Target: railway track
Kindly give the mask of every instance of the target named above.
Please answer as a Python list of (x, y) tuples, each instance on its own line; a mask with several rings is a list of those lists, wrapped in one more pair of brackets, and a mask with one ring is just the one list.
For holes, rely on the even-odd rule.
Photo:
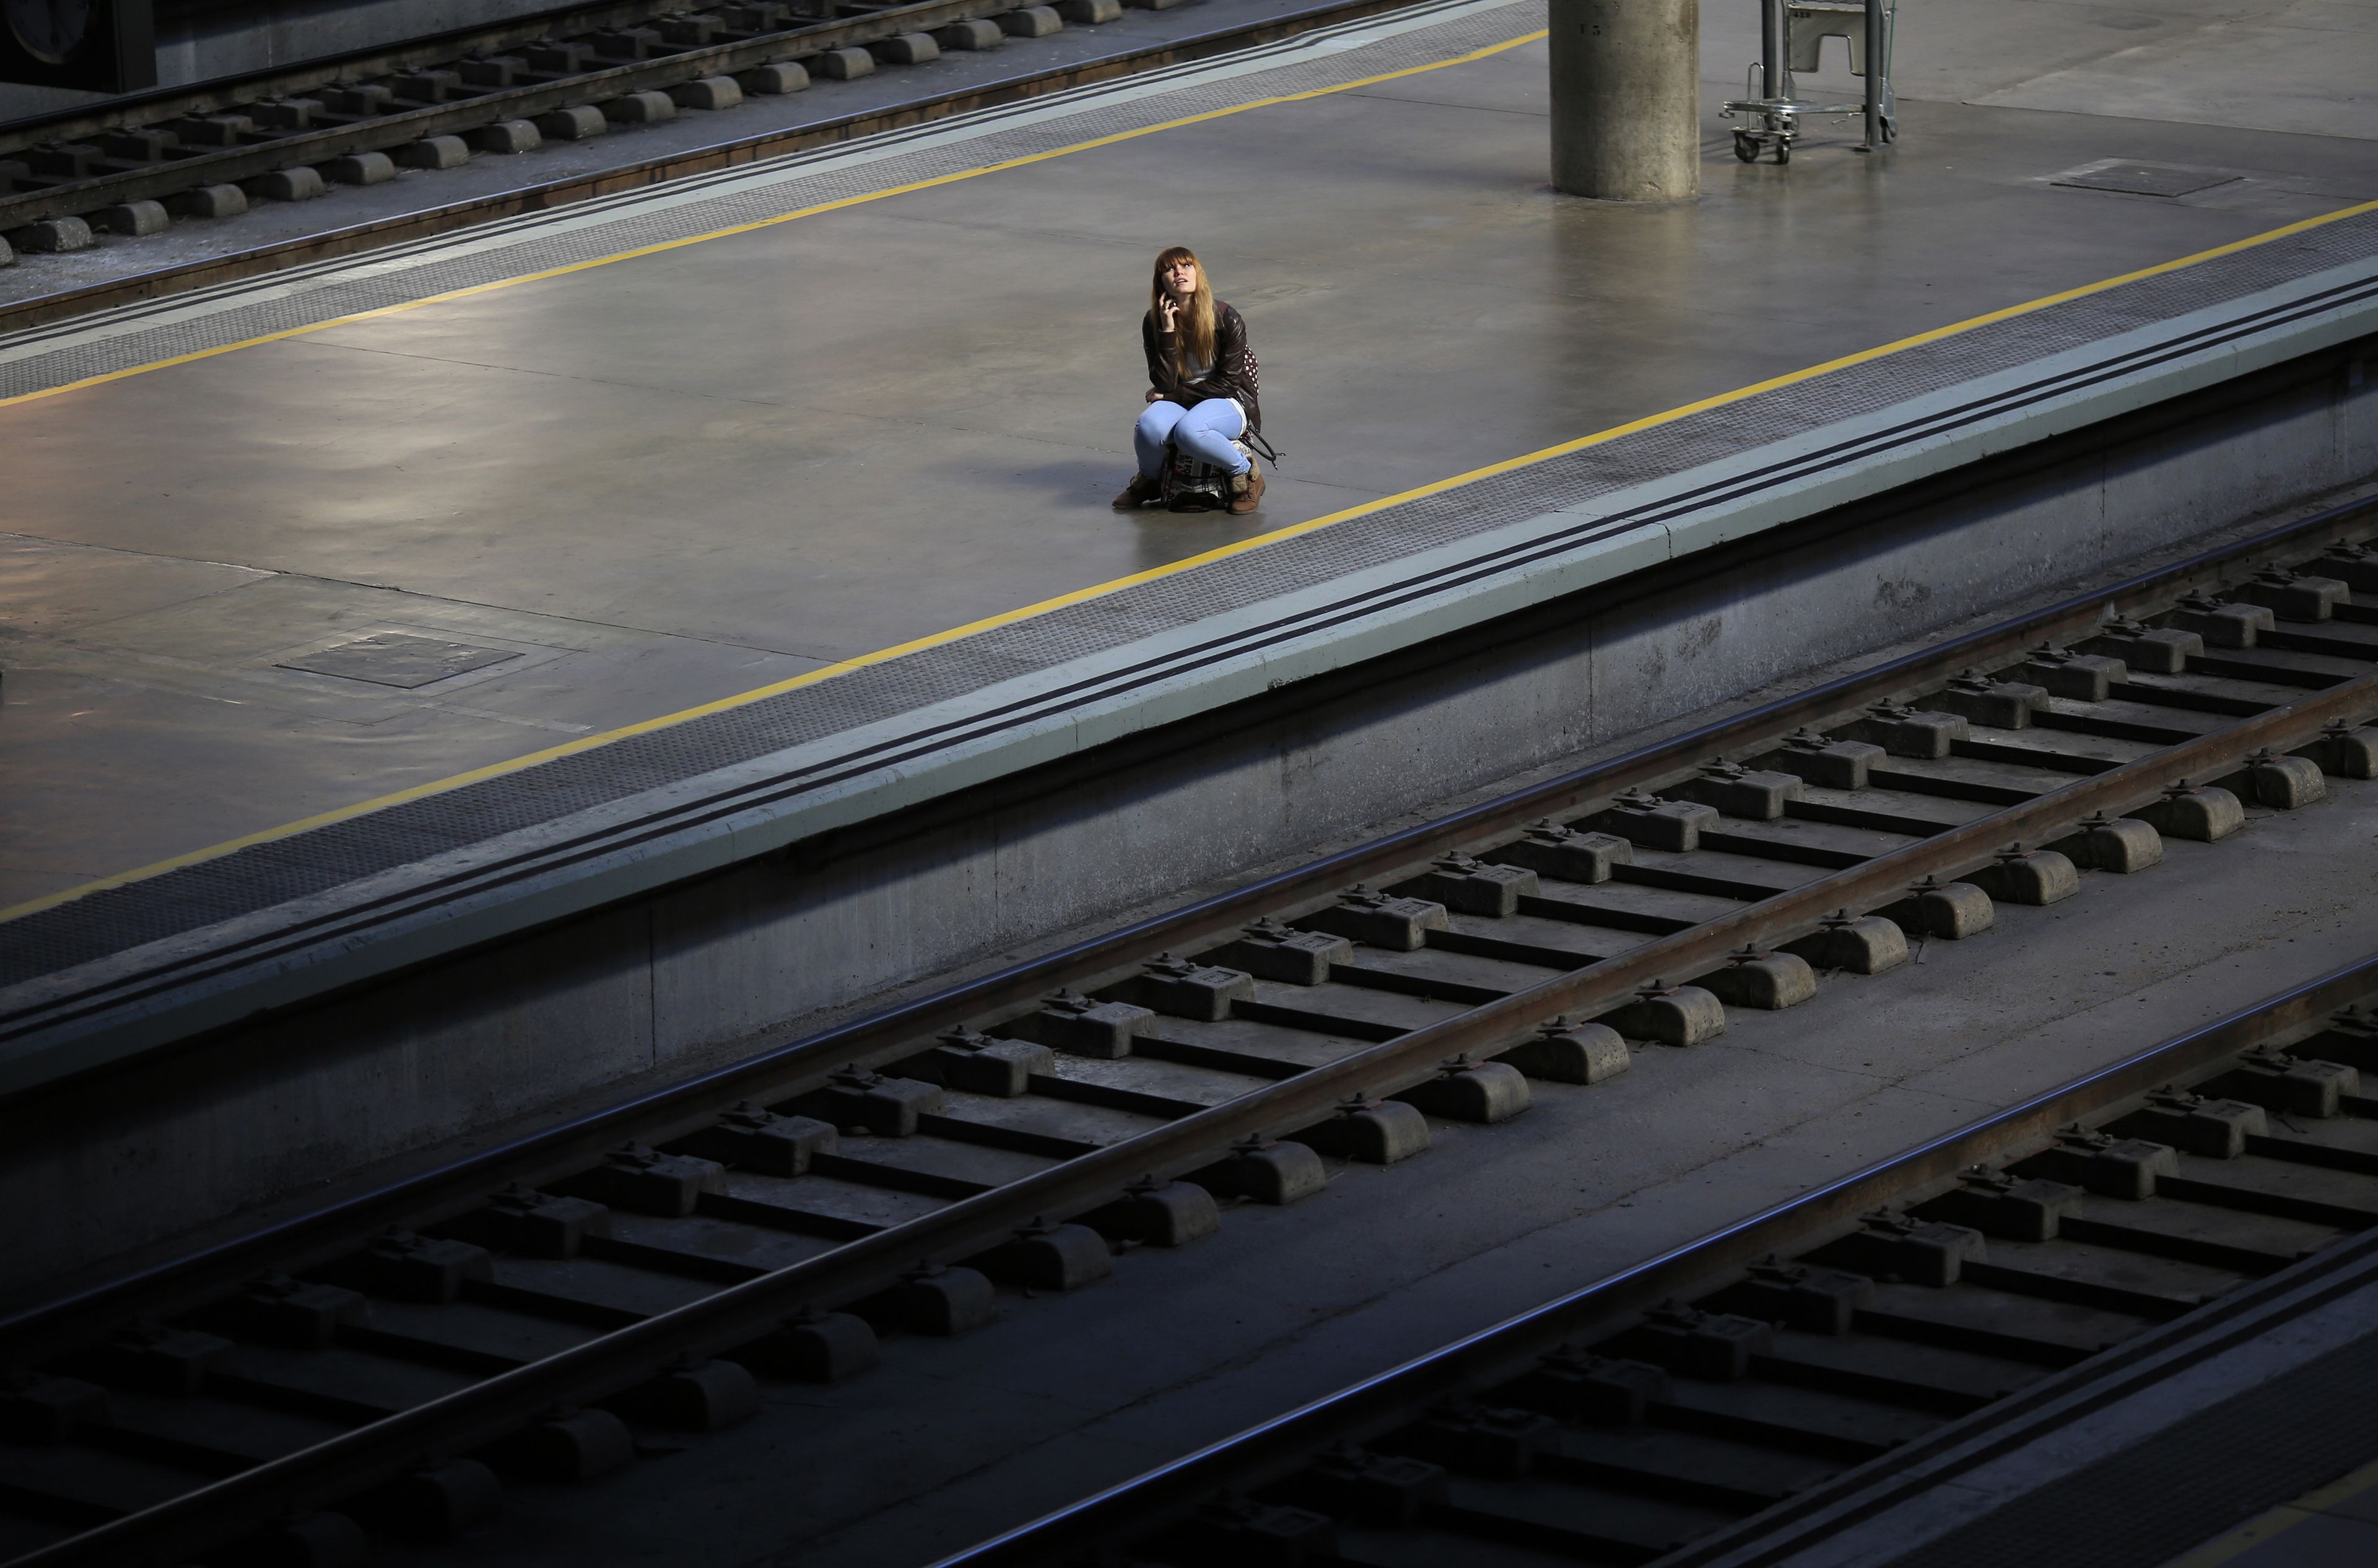
[(1217, 1228), (1219, 1202), (1293, 1203), (1321, 1188), (1327, 1158), (1392, 1162), (1426, 1150), (1432, 1117), (1493, 1123), (1526, 1110), (1531, 1078), (1588, 1083), (1625, 1069), (1633, 1050), (1688, 1047), (1723, 1028), (1728, 1010), (1798, 1005), (1832, 972), (1887, 972), (1916, 943), (1986, 930), (1998, 903), (2055, 903), (2085, 873), (2150, 874), (2166, 835), (2217, 841), (2243, 824), (2245, 803), (2285, 810), (2377, 770), (2378, 567), (2366, 501), (2088, 594), (717, 1071), (154, 1271), (0, 1322), (0, 1365), (12, 1366), (0, 1456), (0, 1549), (30, 1563), (174, 1561), (237, 1542), (328, 1562), (360, 1528), (451, 1530), (497, 1505), (500, 1472), (588, 1478), (629, 1459), (637, 1429), (722, 1425), (756, 1406), (755, 1377), (843, 1378), (873, 1362), (878, 1332), (962, 1333), (993, 1311), (995, 1283), (1060, 1290), (1095, 1283), (1129, 1247), (1184, 1245)]
[(1652, 1563), (1682, 1568), (1752, 1550), (1770, 1562), (1985, 1462), (2079, 1409), (2095, 1408), (2378, 1276), (2378, 1098), (2364, 1075), (2378, 1070), (2378, 954), (2181, 1037), (955, 1556), (939, 1568), (1004, 1568), (1056, 1562), (1424, 1564)]

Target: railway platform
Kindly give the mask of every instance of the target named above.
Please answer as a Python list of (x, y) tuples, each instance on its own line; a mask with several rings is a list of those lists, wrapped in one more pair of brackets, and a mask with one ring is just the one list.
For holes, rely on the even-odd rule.
[[(1458, 0), (1358, 20), (1231, 55), (24, 331), (0, 341), (12, 631), (0, 892), (0, 1083), (16, 1091), (898, 811), (1775, 530), (1999, 454), (2365, 339), (2378, 325), (2378, 180), (2352, 114), (2285, 94), (2189, 121), (2149, 90), (2127, 106), (2037, 82), (1904, 84), (1905, 139), (1880, 160), (1812, 140), (1789, 169), (1737, 165), (1711, 118), (1701, 200), (1647, 210), (1567, 200), (1544, 186), (1543, 8), (1528, 0)], [(2314, 435), (2319, 473), (2259, 435), (2206, 454), (2142, 516), (2043, 514), (1907, 573), (1875, 565), (1851, 598), (1738, 600), (1727, 615), (1607, 664), (1579, 699), (1583, 734), (1606, 738), (1843, 653), (2368, 471), (2368, 394), (2351, 367)], [(1155, 249), (1185, 238), (1252, 324), (1281, 465), (1256, 517), (1113, 515), (1141, 380), (1134, 325)], [(644, 1061), (799, 1012), (764, 982), (712, 976), (700, 1000), (638, 1015)], [(1714, 11), (1705, 73), (1713, 109), (1748, 46)]]

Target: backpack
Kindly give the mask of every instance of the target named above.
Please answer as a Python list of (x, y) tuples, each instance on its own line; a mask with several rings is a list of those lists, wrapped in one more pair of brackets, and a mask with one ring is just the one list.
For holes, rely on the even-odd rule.
[[(1252, 455), (1259, 455), (1277, 468), (1283, 457), (1251, 424), (1237, 443), (1244, 449), (1251, 449)], [(1260, 400), (1259, 365), (1250, 344), (1243, 348), (1242, 355), (1248, 389)]]
[[(1167, 443), (1164, 464), (1159, 477), (1159, 502), (1170, 511), (1225, 510), (1230, 501), (1229, 482), (1226, 472)], [(1233, 443), (1245, 451), (1243, 439)]]

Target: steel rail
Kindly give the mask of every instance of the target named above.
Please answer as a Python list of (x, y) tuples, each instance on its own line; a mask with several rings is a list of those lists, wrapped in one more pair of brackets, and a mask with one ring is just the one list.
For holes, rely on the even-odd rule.
[(459, 102), (426, 106), (343, 126), (295, 133), (255, 147), (231, 149), (55, 186), (42, 191), (0, 197), (0, 232), (56, 216), (77, 216), (118, 203), (159, 197), (210, 185), (223, 184), (352, 153), (392, 149), (435, 135), (451, 134), (578, 104), (593, 103), (786, 60), (794, 60), (1016, 9), (1019, 0), (919, 0), (862, 18), (824, 22), (727, 43), (695, 47), (655, 60), (627, 64), (532, 86), (492, 89)]
[(2378, 671), (2054, 790), (1706, 922), (1463, 1012), (685, 1305), (119, 1520), (24, 1559), (27, 1564), (99, 1563), (200, 1550), (262, 1525), (285, 1508), (321, 1506), (422, 1459), (489, 1442), (558, 1404), (589, 1404), (628, 1391), (679, 1357), (707, 1358), (752, 1342), (803, 1309), (841, 1306), (885, 1288), (913, 1269), (961, 1263), (1036, 1222), (1067, 1219), (1113, 1200), (1138, 1181), (1173, 1179), (1211, 1163), (1232, 1147), (1301, 1130), (1352, 1096), (1393, 1094), (1433, 1076), (1445, 1062), (1509, 1047), (1547, 1019), (1619, 1006), (1649, 981), (1703, 973), (1743, 944), (1769, 947), (1809, 932), (1838, 907), (1862, 912), (1895, 901), (1918, 877), (1953, 878), (2013, 840), (2036, 843), (2064, 834), (2094, 813), (2119, 814), (2155, 800), (2168, 785), (2216, 776), (2255, 753), (2307, 744), (2329, 724), (2378, 712)]
[[(941, 1560), (932, 1568), (1020, 1568), (1070, 1559), (1174, 1520), (1205, 1499), (1276, 1481), (1334, 1444), (1378, 1438), (1429, 1405), (1491, 1388), (1568, 1340), (1599, 1335), (1667, 1298), (1699, 1296), (1750, 1263), (1788, 1250), (1805, 1251), (1854, 1229), (1863, 1216), (1887, 1204), (1904, 1207), (1947, 1190), (1964, 1170), (2045, 1147), (2056, 1129), (2084, 1119), (2108, 1117), (2165, 1084), (2194, 1083), (2243, 1052), (2378, 992), (2378, 955), (2372, 955), (2192, 1030), (1654, 1257)], [(1821, 1509), (1884, 1467), (1902, 1468), (1967, 1441), (1981, 1417), (1999, 1423), (2059, 1398), (2074, 1376), (2039, 1382), (1762, 1513), (1695, 1549), (1738, 1544), (1748, 1526), (1771, 1527)], [(2091, 1378), (2151, 1357), (2176, 1336), (2250, 1311), (2260, 1299), (2291, 1287), (2306, 1269), (2336, 1268), (2378, 1247), (2378, 1235), (2330, 1251), (2072, 1368)]]
[[(662, 1143), (710, 1124), (719, 1106), (745, 1099), (776, 1100), (847, 1064), (877, 1067), (915, 1050), (919, 1041), (963, 1023), (991, 1021), (1029, 1008), (1054, 987), (1093, 988), (1124, 974), (1153, 951), (1196, 948), (1262, 915), (1291, 919), (1323, 905), (1351, 882), (1388, 882), (1444, 853), (1611, 795), (1687, 774), (1705, 761), (1856, 714), (1869, 705), (2048, 641), (2096, 629), (2110, 608), (2209, 586), (2300, 546), (2327, 545), (2343, 526), (2378, 507), (2378, 496), (2331, 509), (1631, 750), (933, 994), (828, 1029), (193, 1254), (0, 1319), (0, 1362), (35, 1362), (127, 1311), (163, 1311), (266, 1268), (306, 1267), (386, 1224), (428, 1225), (474, 1206), (492, 1185), (558, 1179), (628, 1138)], [(1672, 973), (1685, 965), (1667, 939), (1649, 946)], [(1981, 859), (2010, 837), (2044, 835), (1988, 829)], [(1811, 920), (1851, 900), (1847, 893), (1826, 893)], [(1740, 941), (1735, 934), (1711, 947), (1712, 962)], [(2114, 772), (2086, 782), (2102, 791)]]

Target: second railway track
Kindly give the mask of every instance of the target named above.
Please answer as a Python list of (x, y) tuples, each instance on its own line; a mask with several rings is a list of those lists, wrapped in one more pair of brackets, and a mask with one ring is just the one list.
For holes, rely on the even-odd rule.
[[(2088, 1462), (2089, 1443), (2061, 1426), (2174, 1381), (2260, 1335), (2286, 1332), (2341, 1299), (2370, 1299), (2378, 1264), (2378, 1106), (2363, 1075), (2378, 1068), (2377, 956), (2119, 1062), (948, 1559), (940, 1568), (1017, 1568), (1039, 1563), (1325, 1563), (1345, 1568), (1591, 1563), (1621, 1568), (1786, 1562), (1805, 1548), (1828, 1561), (1908, 1562), (1921, 1525), (1861, 1555), (1837, 1537), (2054, 1432), (2068, 1472)], [(2119, 1544), (2127, 1562), (2157, 1562), (2200, 1541), (2223, 1514), (2138, 1490), (2098, 1482), (2114, 1533), (2063, 1520), (2058, 1542), (2089, 1562), (2088, 1548)], [(1969, 1492), (1953, 1530), (1959, 1561), (2023, 1561)], [(2348, 1382), (2309, 1400), (2301, 1370), (2286, 1378), (2297, 1419), (2315, 1422), (2365, 1394)], [(2348, 1438), (2333, 1453), (2336, 1468), (2361, 1457)]]
[(1217, 1198), (1290, 1203), (1319, 1189), (1323, 1155), (1390, 1162), (1425, 1150), (1431, 1116), (1493, 1123), (1526, 1109), (1531, 1078), (1592, 1083), (1651, 1045), (1687, 1047), (1723, 1028), (1728, 1009), (1791, 1007), (1817, 994), (1826, 972), (1880, 973), (1905, 960), (1910, 941), (1961, 940), (1988, 927), (1998, 903), (2055, 903), (2086, 873), (2150, 874), (2166, 836), (2217, 840), (2241, 825), (2246, 803), (2286, 810), (2377, 769), (2378, 558), (2364, 502), (2064, 603), (827, 1034), (3, 1324), (11, 1442), (0, 1450), (0, 1542), (34, 1562), (174, 1561), (267, 1530), (297, 1551), (295, 1508), (464, 1522), (497, 1495), (493, 1465), (585, 1477), (628, 1458), (628, 1417), (701, 1427), (749, 1411), (760, 1375), (840, 1377), (871, 1362), (877, 1328), (958, 1333), (989, 1312), (994, 1278), (1064, 1289), (1102, 1278), (1118, 1246), (1184, 1244), (1215, 1228)]

